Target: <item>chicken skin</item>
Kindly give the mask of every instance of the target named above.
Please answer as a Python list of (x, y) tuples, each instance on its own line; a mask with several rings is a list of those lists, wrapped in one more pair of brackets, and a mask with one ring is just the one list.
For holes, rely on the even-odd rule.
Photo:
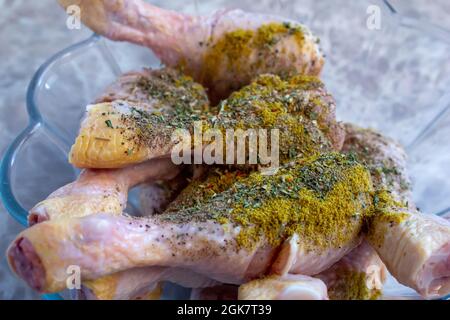
[[(81, 217), (100, 212), (116, 215), (121, 215), (126, 206), (128, 189), (143, 182), (147, 182), (143, 199), (144, 204), (142, 208), (147, 216), (162, 211), (187, 182), (184, 174), (179, 174), (181, 167), (173, 165), (170, 161), (154, 159), (140, 164), (120, 169), (107, 170), (107, 169), (98, 170), (89, 169), (82, 172), (77, 180), (55, 191), (45, 200), (39, 203), (30, 210), (28, 218), (30, 226), (43, 221), (66, 218)], [(102, 299), (125, 297), (131, 299), (142, 297), (143, 290), (138, 291), (136, 287), (128, 287), (123, 284), (132, 285), (132, 280), (136, 278), (136, 272), (127, 270), (119, 274), (113, 274), (103, 278), (84, 282), (83, 289), (78, 297)], [(143, 296), (147, 299), (159, 297), (160, 288), (159, 283), (155, 282), (146, 286), (147, 293)], [(171, 179), (160, 183), (161, 179)], [(151, 181), (159, 182), (148, 183)]]
[[(66, 267), (73, 264), (80, 265), (83, 280), (95, 279), (113, 273), (132, 268), (148, 266), (164, 266), (185, 268), (223, 283), (240, 284), (261, 276), (269, 271), (274, 260), (278, 270), (284, 270), (288, 273), (309, 275), (318, 273), (326, 269), (359, 244), (364, 222), (370, 210), (371, 181), (368, 172), (354, 158), (336, 153), (328, 153), (303, 160), (278, 172), (275, 176), (265, 176), (257, 171), (246, 175), (236, 174), (238, 178), (223, 190), (198, 197), (199, 187), (187, 188), (163, 214), (144, 218), (98, 214), (77, 218), (51, 220), (36, 225), (22, 232), (8, 249), (9, 262), (13, 270), (31, 286), (40, 292), (52, 292), (60, 290), (65, 286)], [(287, 244), (290, 249), (277, 256), (278, 248)], [(311, 177), (325, 174), (326, 179), (318, 180)], [(213, 176), (209, 176), (204, 185), (217, 179)], [(329, 214), (328, 210), (333, 210), (334, 215)]]
[[(83, 23), (99, 34), (113, 40), (130, 42), (150, 48), (166, 67), (159, 70), (146, 69), (121, 75), (93, 104), (88, 105), (75, 142), (70, 151), (69, 162), (83, 171), (77, 180), (57, 190), (30, 211), (29, 228), (21, 232), (7, 249), (7, 258), (11, 269), (32, 288), (43, 293), (59, 292), (67, 287), (68, 267), (78, 266), (81, 273), (82, 288), (76, 292), (80, 299), (155, 299), (160, 297), (162, 280), (195, 289), (191, 297), (230, 297), (242, 299), (377, 299), (388, 271), (400, 282), (414, 289), (425, 298), (438, 298), (450, 294), (450, 221), (446, 218), (419, 213), (412, 200), (404, 150), (393, 141), (373, 131), (337, 122), (334, 100), (318, 77), (325, 61), (317, 39), (304, 25), (277, 17), (235, 10), (221, 10), (206, 16), (194, 16), (161, 9), (142, 0), (58, 0), (62, 6), (79, 5)], [(217, 161), (203, 160), (193, 180), (180, 173), (184, 166), (174, 160), (174, 150), (191, 160), (207, 153)], [(140, 195), (141, 206), (145, 213), (137, 218), (124, 212), (130, 188), (147, 182)], [(260, 144), (268, 133), (273, 134), (271, 143), (266, 142), (278, 160), (270, 172)], [(244, 133), (244, 145), (235, 132), (231, 137), (231, 152), (228, 147), (230, 131)], [(249, 154), (253, 140), (258, 142), (258, 155)], [(244, 162), (235, 151), (236, 145), (245, 148)]]
[(374, 198), (374, 202), (377, 208), (377, 213), (373, 215), (368, 232), (367, 239), (378, 253), (390, 272), (399, 282), (414, 289), (425, 298), (438, 298), (450, 294), (450, 224), (447, 220), (437, 216), (420, 213), (414, 206), (409, 188), (409, 178), (406, 171), (406, 156), (404, 150), (397, 143), (373, 131), (366, 129), (362, 129), (350, 124), (346, 124), (346, 139), (343, 151), (356, 153), (369, 169), (377, 191)]
[(244, 300), (248, 299), (259, 300), (269, 299), (274, 300), (280, 299), (291, 300), (324, 300), (329, 298), (333, 300), (357, 300), (376, 299), (381, 295), (387, 272), (386, 268), (374, 249), (365, 241), (328, 269), (312, 277), (300, 275), (287, 274), (283, 276), (269, 276), (261, 279), (253, 280), (240, 286), (222, 285), (206, 288), (197, 288), (192, 290), (191, 299), (198, 300), (213, 300), (238, 299), (239, 290), (239, 299)]
[(80, 168), (117, 168), (159, 157), (170, 156), (170, 152), (175, 144), (171, 139), (172, 133), (177, 129), (183, 129), (192, 130), (194, 121), (201, 120), (208, 110), (209, 104), (204, 89), (190, 78), (172, 69), (151, 70), (145, 69), (141, 72), (126, 73), (107, 89), (103, 95), (98, 99), (99, 103), (87, 106), (86, 115), (81, 124), (80, 131), (70, 151), (69, 162)]
[(30, 226), (51, 219), (59, 218), (78, 217), (100, 212), (105, 212), (118, 215), (124, 211), (127, 203), (128, 190), (135, 186), (144, 182), (148, 182), (174, 178), (180, 171), (181, 167), (175, 165), (171, 162), (164, 159), (154, 159), (137, 165), (119, 169), (89, 169), (82, 171), (77, 180), (56, 190), (45, 199), (37, 204), (29, 211), (28, 220)]
[(152, 183), (147, 183), (141, 186), (140, 194), (139, 197), (140, 211), (143, 216), (149, 216), (162, 213), (184, 188), (188, 185), (191, 178), (186, 176), (183, 172), (176, 177), (168, 181), (164, 180)]
[[(208, 278), (185, 269), (164, 267), (147, 267), (145, 268), (134, 268), (115, 273), (94, 280), (82, 282), (82, 286), (77, 295), (77, 299), (116, 300), (143, 299), (159, 299), (161, 294), (161, 281), (170, 281), (188, 287), (201, 287), (215, 285), (217, 282)], [(149, 216), (163, 212), (170, 203), (181, 191), (186, 185), (190, 176), (193, 174), (192, 179), (196, 178), (195, 170), (184, 170), (174, 178), (170, 180), (148, 183), (141, 187), (140, 202), (141, 202), (140, 211), (143, 216)]]
[(141, 0), (58, 0), (64, 8), (74, 4), (79, 6), (82, 12), (81, 17), (83, 23), (97, 33), (113, 40), (127, 41), (151, 48), (166, 66), (182, 68), (185, 72), (207, 88), (211, 100), (215, 103), (227, 97), (231, 92), (239, 89), (260, 74), (269, 73), (280, 75), (303, 74), (318, 75), (324, 63), (324, 57), (318, 45), (319, 41), (306, 26), (279, 17), (246, 12), (239, 10), (221, 10), (207, 16), (192, 16), (162, 9)]
[[(170, 158), (172, 153), (187, 153), (198, 146), (202, 151), (213, 144), (207, 133), (216, 132), (224, 133), (217, 139), (224, 147), (227, 143), (226, 130), (243, 131), (264, 129), (268, 130), (279, 129), (279, 152), (281, 161), (288, 161), (293, 157), (301, 157), (316, 152), (319, 147), (321, 152), (341, 149), (345, 132), (340, 124), (335, 120), (335, 101), (318, 78), (303, 76), (294, 76), (285, 80), (273, 75), (263, 75), (254, 80), (251, 84), (234, 93), (219, 105), (220, 111), (214, 116), (209, 112), (204, 100), (196, 96), (204, 96), (199, 93), (193, 94), (193, 89), (184, 89), (176, 94), (185, 96), (190, 92), (194, 98), (186, 99), (186, 103), (163, 103), (162, 107), (154, 108), (153, 102), (142, 102), (149, 97), (155, 97), (157, 92), (171, 92), (154, 88), (159, 85), (179, 76), (174, 70), (162, 70), (124, 76), (111, 86), (138, 88), (128, 100), (115, 100), (89, 106), (85, 120), (82, 122), (80, 132), (70, 152), (70, 162), (79, 167), (112, 168), (121, 167), (159, 157)], [(223, 161), (229, 164), (237, 161), (234, 157), (230, 160), (215, 140), (216, 152)], [(188, 135), (194, 137), (193, 141), (184, 139), (175, 134), (184, 129)], [(124, 98), (130, 93), (122, 94), (118, 92), (113, 98)], [(139, 87), (143, 76), (148, 83), (145, 87)], [(99, 101), (106, 101), (110, 94), (105, 94)], [(186, 79), (192, 88), (199, 88)], [(162, 103), (161, 98), (157, 97), (157, 104)], [(144, 93), (148, 88), (152, 88), (149, 94)], [(196, 138), (196, 128), (201, 137)], [(237, 139), (236, 135), (231, 137)]]

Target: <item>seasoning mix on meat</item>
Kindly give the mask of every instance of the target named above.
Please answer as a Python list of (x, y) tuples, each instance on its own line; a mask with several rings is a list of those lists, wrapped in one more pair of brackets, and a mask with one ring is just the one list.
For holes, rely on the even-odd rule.
[[(450, 294), (450, 223), (448, 219), (419, 212), (412, 199), (405, 152), (396, 142), (374, 131), (336, 121), (336, 103), (319, 78), (324, 61), (318, 40), (306, 26), (274, 16), (248, 13), (240, 10), (219, 11), (208, 16), (192, 16), (161, 9), (140, 0), (76, 1), (83, 11), (81, 18), (86, 25), (107, 38), (132, 42), (152, 49), (165, 65), (162, 69), (137, 71), (123, 74), (89, 106), (69, 156), (69, 162), (83, 170), (77, 180), (58, 189), (30, 210), (29, 228), (21, 232), (8, 248), (7, 256), (12, 270), (38, 292), (56, 292), (65, 289), (68, 266), (80, 266), (82, 287), (77, 293), (79, 299), (158, 299), (161, 294), (161, 283), (166, 280), (192, 289), (192, 299), (379, 299), (383, 293), (383, 285), (389, 272), (401, 283), (414, 289), (424, 298), (439, 298)], [(269, 149), (278, 148), (276, 169), (269, 171), (261, 156), (251, 163), (249, 154), (241, 164), (226, 146), (229, 130), (279, 130), (279, 140), (268, 144)], [(170, 155), (176, 147), (187, 153), (198, 149), (203, 152), (215, 144), (214, 155), (231, 161), (190, 165), (173, 163)], [(186, 142), (172, 138), (175, 130), (195, 134), (199, 121), (201, 130), (211, 130), (223, 134), (214, 140), (202, 135), (199, 140)], [(128, 191), (139, 185), (141, 189), (141, 212), (138, 217), (127, 214)], [(59, 0), (65, 8), (74, 2), (69, 0)], [(251, 150), (250, 139), (243, 144), (245, 151)]]

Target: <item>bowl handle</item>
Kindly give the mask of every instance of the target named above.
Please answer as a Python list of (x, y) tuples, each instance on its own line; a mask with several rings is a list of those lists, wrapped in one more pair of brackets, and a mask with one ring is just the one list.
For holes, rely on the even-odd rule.
[[(22, 207), (13, 194), (11, 186), (11, 174), (15, 159), (21, 148), (27, 140), (30, 137), (38, 130), (41, 125), (39, 122), (30, 122), (28, 126), (24, 129), (8, 147), (0, 165), (0, 195), (3, 203), (6, 209), (13, 217), (17, 221), (24, 226), (28, 226), (27, 217), (29, 211)], [(56, 293), (54, 294), (45, 294), (41, 296), (45, 300), (61, 300), (63, 299), (60, 294)]]
[(8, 147), (2, 160), (0, 167), (0, 193), (2, 201), (6, 209), (13, 217), (13, 218), (24, 226), (28, 226), (27, 220), (28, 210), (22, 207), (13, 194), (11, 184), (11, 174), (15, 159), (22, 146), (41, 125), (39, 122), (30, 122), (28, 126), (24, 129)]

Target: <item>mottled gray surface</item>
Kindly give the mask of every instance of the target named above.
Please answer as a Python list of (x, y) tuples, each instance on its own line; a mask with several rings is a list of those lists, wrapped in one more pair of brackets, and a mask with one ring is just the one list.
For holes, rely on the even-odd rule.
[[(25, 107), (25, 94), (27, 85), (34, 72), (49, 56), (67, 46), (89, 36), (90, 32), (83, 27), (81, 30), (68, 30), (65, 25), (66, 15), (56, 4), (54, 0), (27, 1), (23, 0), (0, 0), (0, 72), (1, 76), (0, 81), (0, 152), (1, 156), (8, 143), (26, 126), (27, 118)], [(13, 276), (9, 270), (3, 255), (7, 245), (21, 228), (4, 210), (0, 207), (0, 286), (0, 299), (21, 298), (34, 299), (39, 297)], [(418, 1), (394, 0), (400, 11), (415, 17), (421, 17), (444, 27), (450, 28), (450, 4), (447, 0), (431, 1)], [(356, 4), (346, 8), (342, 7), (342, 1), (323, 0), (315, 7), (320, 8), (328, 7), (328, 12), (336, 12), (336, 16), (330, 17), (328, 25), (315, 26), (321, 30), (335, 32), (333, 28), (339, 23), (339, 29), (345, 30), (352, 21), (339, 20), (339, 13), (348, 10), (355, 10), (353, 17), (365, 19), (364, 14)], [(193, 1), (186, 10), (191, 11), (208, 11), (201, 1)], [(363, 37), (364, 28), (358, 28), (353, 30), (355, 38)], [(277, 1), (280, 13), (288, 5), (288, 1)], [(269, 1), (259, 1), (255, 9), (260, 11)], [(439, 47), (432, 54), (449, 56), (448, 51), (441, 51)], [(166, 1), (165, 6), (177, 8), (181, 5)], [(411, 48), (417, 46), (413, 39), (409, 39)], [(436, 174), (435, 170), (431, 169), (430, 174)], [(406, 92), (412, 88), (403, 88)], [(423, 55), (430, 53), (424, 50)], [(356, 2), (348, 0), (348, 4)], [(339, 88), (335, 89), (339, 94)]]

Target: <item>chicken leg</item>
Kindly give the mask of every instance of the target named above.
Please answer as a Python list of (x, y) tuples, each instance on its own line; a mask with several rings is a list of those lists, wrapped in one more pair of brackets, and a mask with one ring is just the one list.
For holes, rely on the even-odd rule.
[(176, 71), (167, 68), (159, 70), (144, 70), (140, 72), (134, 72), (123, 75), (104, 92), (102, 96), (97, 99), (98, 103), (87, 106), (86, 115), (82, 121), (79, 133), (69, 155), (69, 162), (80, 168), (117, 168), (159, 157), (170, 157), (170, 152), (176, 143), (171, 138), (174, 131), (178, 129), (192, 130), (194, 121), (201, 120), (208, 114), (209, 103), (203, 87)]
[[(134, 98), (129, 101), (117, 100), (110, 102), (103, 102), (89, 107), (86, 118), (82, 123), (80, 132), (70, 152), (70, 162), (78, 167), (114, 168), (140, 162), (157, 157), (170, 157), (172, 153), (182, 153), (189, 152), (197, 147), (213, 145), (206, 133), (218, 132), (224, 133), (228, 130), (234, 131), (233, 141), (242, 137), (236, 137), (238, 128), (242, 131), (264, 129), (269, 130), (278, 129), (280, 133), (279, 140), (279, 157), (282, 162), (319, 152), (338, 150), (342, 147), (344, 131), (340, 123), (335, 120), (335, 102), (320, 80), (314, 77), (296, 76), (283, 80), (278, 76), (262, 75), (220, 104), (220, 111), (216, 117), (210, 117), (205, 111), (204, 104), (196, 105), (202, 99), (176, 107), (172, 103), (166, 104), (156, 110), (147, 103), (143, 106), (137, 105)], [(167, 70), (146, 74), (146, 80), (152, 84), (152, 96), (166, 92), (155, 85), (161, 82), (160, 77), (175, 72)], [(127, 83), (126, 87), (139, 87), (140, 78), (134, 75), (117, 81)], [(178, 129), (185, 129), (193, 139), (182, 139), (176, 135)], [(231, 159), (229, 163), (221, 148), (217, 146), (218, 157), (228, 164), (234, 163), (235, 159)], [(139, 100), (146, 96), (137, 89), (134, 94)], [(225, 147), (228, 141), (226, 135), (222, 134), (220, 140)], [(185, 95), (193, 91), (184, 89), (177, 95)], [(200, 138), (195, 134), (196, 128)]]
[(346, 139), (343, 150), (356, 153), (360, 159), (365, 162), (371, 172), (377, 193), (374, 200), (377, 211), (370, 224), (367, 239), (378, 253), (392, 275), (403, 284), (413, 288), (425, 298), (437, 298), (450, 294), (450, 223), (441, 217), (421, 213), (415, 208), (408, 185), (409, 179), (406, 170), (406, 154), (397, 143), (373, 131), (359, 128), (353, 125), (346, 124)]
[(128, 190), (137, 185), (144, 182), (162, 180), (162, 179), (169, 180), (175, 177), (180, 171), (180, 167), (173, 164), (170, 160), (164, 159), (155, 159), (136, 165), (120, 169), (88, 169), (83, 171), (79, 176), (76, 181), (62, 187), (50, 194), (47, 199), (35, 205), (29, 212), (28, 221), (30, 226), (51, 219), (63, 217), (80, 217), (98, 212), (107, 212), (111, 214), (119, 215), (124, 211), (127, 201)]
[[(239, 284), (268, 273), (273, 261), (277, 261), (278, 269), (291, 273), (309, 275), (325, 270), (358, 245), (365, 220), (370, 213), (371, 180), (368, 171), (350, 156), (329, 153), (302, 160), (292, 166), (288, 166), (273, 176), (266, 176), (256, 172), (241, 176), (224, 191), (204, 197), (188, 187), (164, 214), (143, 218), (98, 214), (85, 217), (51, 220), (36, 225), (20, 233), (8, 250), (9, 261), (12, 269), (32, 287), (41, 292), (53, 292), (64, 288), (67, 268), (71, 264), (80, 266), (83, 281), (96, 278), (131, 268), (149, 266), (165, 266), (185, 268), (223, 283)], [(285, 238), (289, 245), (289, 250), (285, 250), (281, 258), (276, 255)], [(321, 180), (313, 179), (317, 175), (324, 176)]]
[(209, 89), (209, 95), (214, 103), (226, 97), (233, 91), (247, 84), (258, 75), (268, 73), (281, 75), (292, 74), (301, 74), (318, 75), (324, 63), (324, 57), (318, 45), (319, 41), (306, 26), (275, 16), (244, 12), (240, 10), (220, 10), (208, 16), (192, 16), (162, 9), (141, 0), (58, 0), (65, 9), (70, 5), (78, 5), (82, 11), (81, 20), (95, 32), (113, 40), (128, 41), (151, 48), (166, 66), (183, 68), (185, 72)]

